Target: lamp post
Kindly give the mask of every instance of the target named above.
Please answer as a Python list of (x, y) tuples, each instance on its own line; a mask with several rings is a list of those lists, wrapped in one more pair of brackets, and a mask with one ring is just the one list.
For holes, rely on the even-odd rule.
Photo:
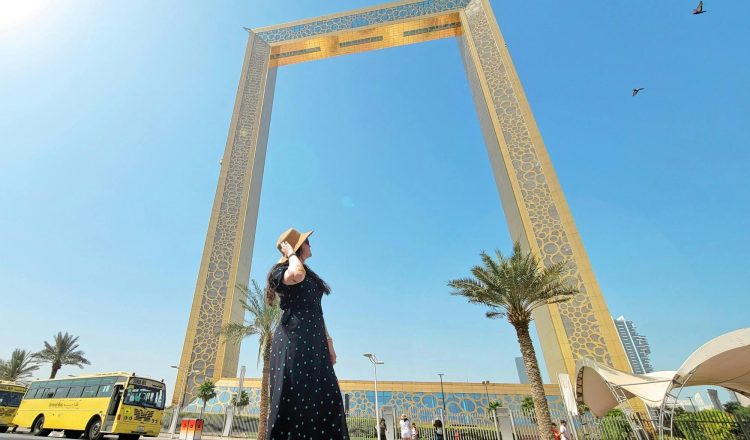
[[(184, 385), (182, 392), (180, 397), (178, 406), (174, 409), (173, 414), (172, 420), (170, 424), (169, 433), (171, 439), (176, 429), (177, 420), (179, 416), (179, 412), (184, 404), (184, 400), (186, 393), (188, 380), (190, 374), (195, 374), (200, 372), (196, 370), (192, 370), (185, 374)], [(176, 369), (180, 371), (185, 368), (173, 365), (169, 367)]]
[(488, 410), (490, 406), (490, 400), (488, 392), (488, 385), (490, 382), (485, 380), (485, 381), (480, 382), (484, 385), (485, 388), (486, 396), (488, 404)]
[[(444, 410), (443, 417), (445, 417), (447, 412), (446, 408), (444, 391), (443, 386), (443, 373), (438, 373), (439, 378), (440, 376), (441, 391), (443, 410)], [(444, 419), (443, 422), (444, 424)]]
[(385, 363), (378, 360), (374, 354), (370, 353), (365, 353), (364, 356), (370, 360), (373, 365), (374, 371), (374, 377), (375, 399), (375, 406), (376, 424), (377, 436), (378, 440), (380, 439), (380, 435), (381, 433), (380, 429), (379, 410), (378, 391), (377, 386), (377, 365), (381, 365)]

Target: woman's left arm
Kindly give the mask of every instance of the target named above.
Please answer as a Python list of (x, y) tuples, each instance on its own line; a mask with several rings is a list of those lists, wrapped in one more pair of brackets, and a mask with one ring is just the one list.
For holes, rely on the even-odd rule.
[(333, 339), (330, 336), (327, 330), (327, 326), (324, 326), (326, 336), (327, 344), (331, 360), (333, 365), (337, 364), (336, 363), (336, 353), (334, 349), (333, 343)]

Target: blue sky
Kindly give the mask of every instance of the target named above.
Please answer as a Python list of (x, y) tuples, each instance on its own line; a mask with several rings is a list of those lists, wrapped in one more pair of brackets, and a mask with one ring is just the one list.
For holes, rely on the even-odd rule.
[[(20, 15), (30, 2), (0, 2), (0, 138), (0, 302), (4, 311), (0, 358), (17, 347), (37, 350), (60, 329), (77, 335), (92, 364), (86, 371), (132, 370), (172, 382), (181, 349), (246, 42), (243, 26), (252, 28), (374, 5), (364, 0), (322, 2), (40, 2), (43, 8)], [(526, 2), (491, 1), (612, 316), (631, 318), (651, 342), (655, 368), (672, 369), (697, 346), (719, 334), (748, 325), (749, 299), (744, 261), (748, 256), (747, 129), (750, 124), (750, 60), (743, 55), (750, 37), (748, 2), (706, 3), (707, 14), (692, 16), (690, 2)], [(514, 357), (520, 355), (511, 326), (484, 318), (482, 308), (448, 295), (447, 280), (465, 275), (482, 249), (510, 250), (511, 243), (455, 40), (451, 39), (284, 67), (278, 74), (252, 272), (260, 280), (276, 258), (275, 239), (286, 228), (314, 229), (312, 266), (334, 287), (324, 304), (328, 325), (337, 345), (339, 378), (371, 378), (371, 367), (361, 354), (371, 350), (387, 363), (378, 373), (387, 380), (436, 380), (439, 371), (450, 381), (516, 382)], [(256, 342), (247, 340), (240, 359), (255, 376)], [(629, 93), (635, 87), (646, 87), (635, 99)], [(68, 366), (61, 374), (79, 373)]]

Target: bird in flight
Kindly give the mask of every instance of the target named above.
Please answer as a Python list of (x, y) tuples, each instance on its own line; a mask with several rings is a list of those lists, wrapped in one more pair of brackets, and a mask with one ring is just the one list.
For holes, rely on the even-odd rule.
[(708, 12), (703, 10), (703, 1), (701, 0), (698, 5), (697, 8), (694, 9), (692, 13), (695, 15), (701, 14), (706, 12)]
[(644, 89), (645, 88), (634, 88), (632, 91), (632, 96), (636, 96), (640, 91)]

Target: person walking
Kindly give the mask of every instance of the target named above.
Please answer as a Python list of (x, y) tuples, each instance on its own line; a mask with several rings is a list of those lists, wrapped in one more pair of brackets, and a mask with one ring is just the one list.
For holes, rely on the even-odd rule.
[(411, 428), (409, 420), (406, 414), (402, 414), (400, 422), (399, 421), (400, 426), (401, 436), (402, 440), (411, 440)]
[(559, 435), (559, 439), (562, 440), (572, 440), (572, 438), (570, 435), (566, 425), (566, 421), (565, 420), (561, 420), (560, 424)]
[(440, 419), (436, 419), (433, 424), (435, 440), (444, 440), (443, 425), (441, 420)]
[(411, 439), (414, 440), (418, 440), (420, 436), (420, 433), (418, 428), (415, 422), (412, 422), (411, 427)]
[(331, 293), (330, 286), (305, 263), (313, 256), (309, 239), (312, 231), (301, 233), (292, 227), (282, 233), (277, 242), (277, 248), (282, 254), (281, 259), (271, 267), (267, 277), (266, 300), (270, 305), (278, 301), (283, 313), (279, 324), (274, 333), (271, 350), (270, 373), (270, 407), (267, 440), (282, 440), (302, 438), (345, 440), (349, 439), (345, 413), (338, 382), (333, 366), (337, 361), (332, 339), (326, 329), (321, 304), (322, 295)]

